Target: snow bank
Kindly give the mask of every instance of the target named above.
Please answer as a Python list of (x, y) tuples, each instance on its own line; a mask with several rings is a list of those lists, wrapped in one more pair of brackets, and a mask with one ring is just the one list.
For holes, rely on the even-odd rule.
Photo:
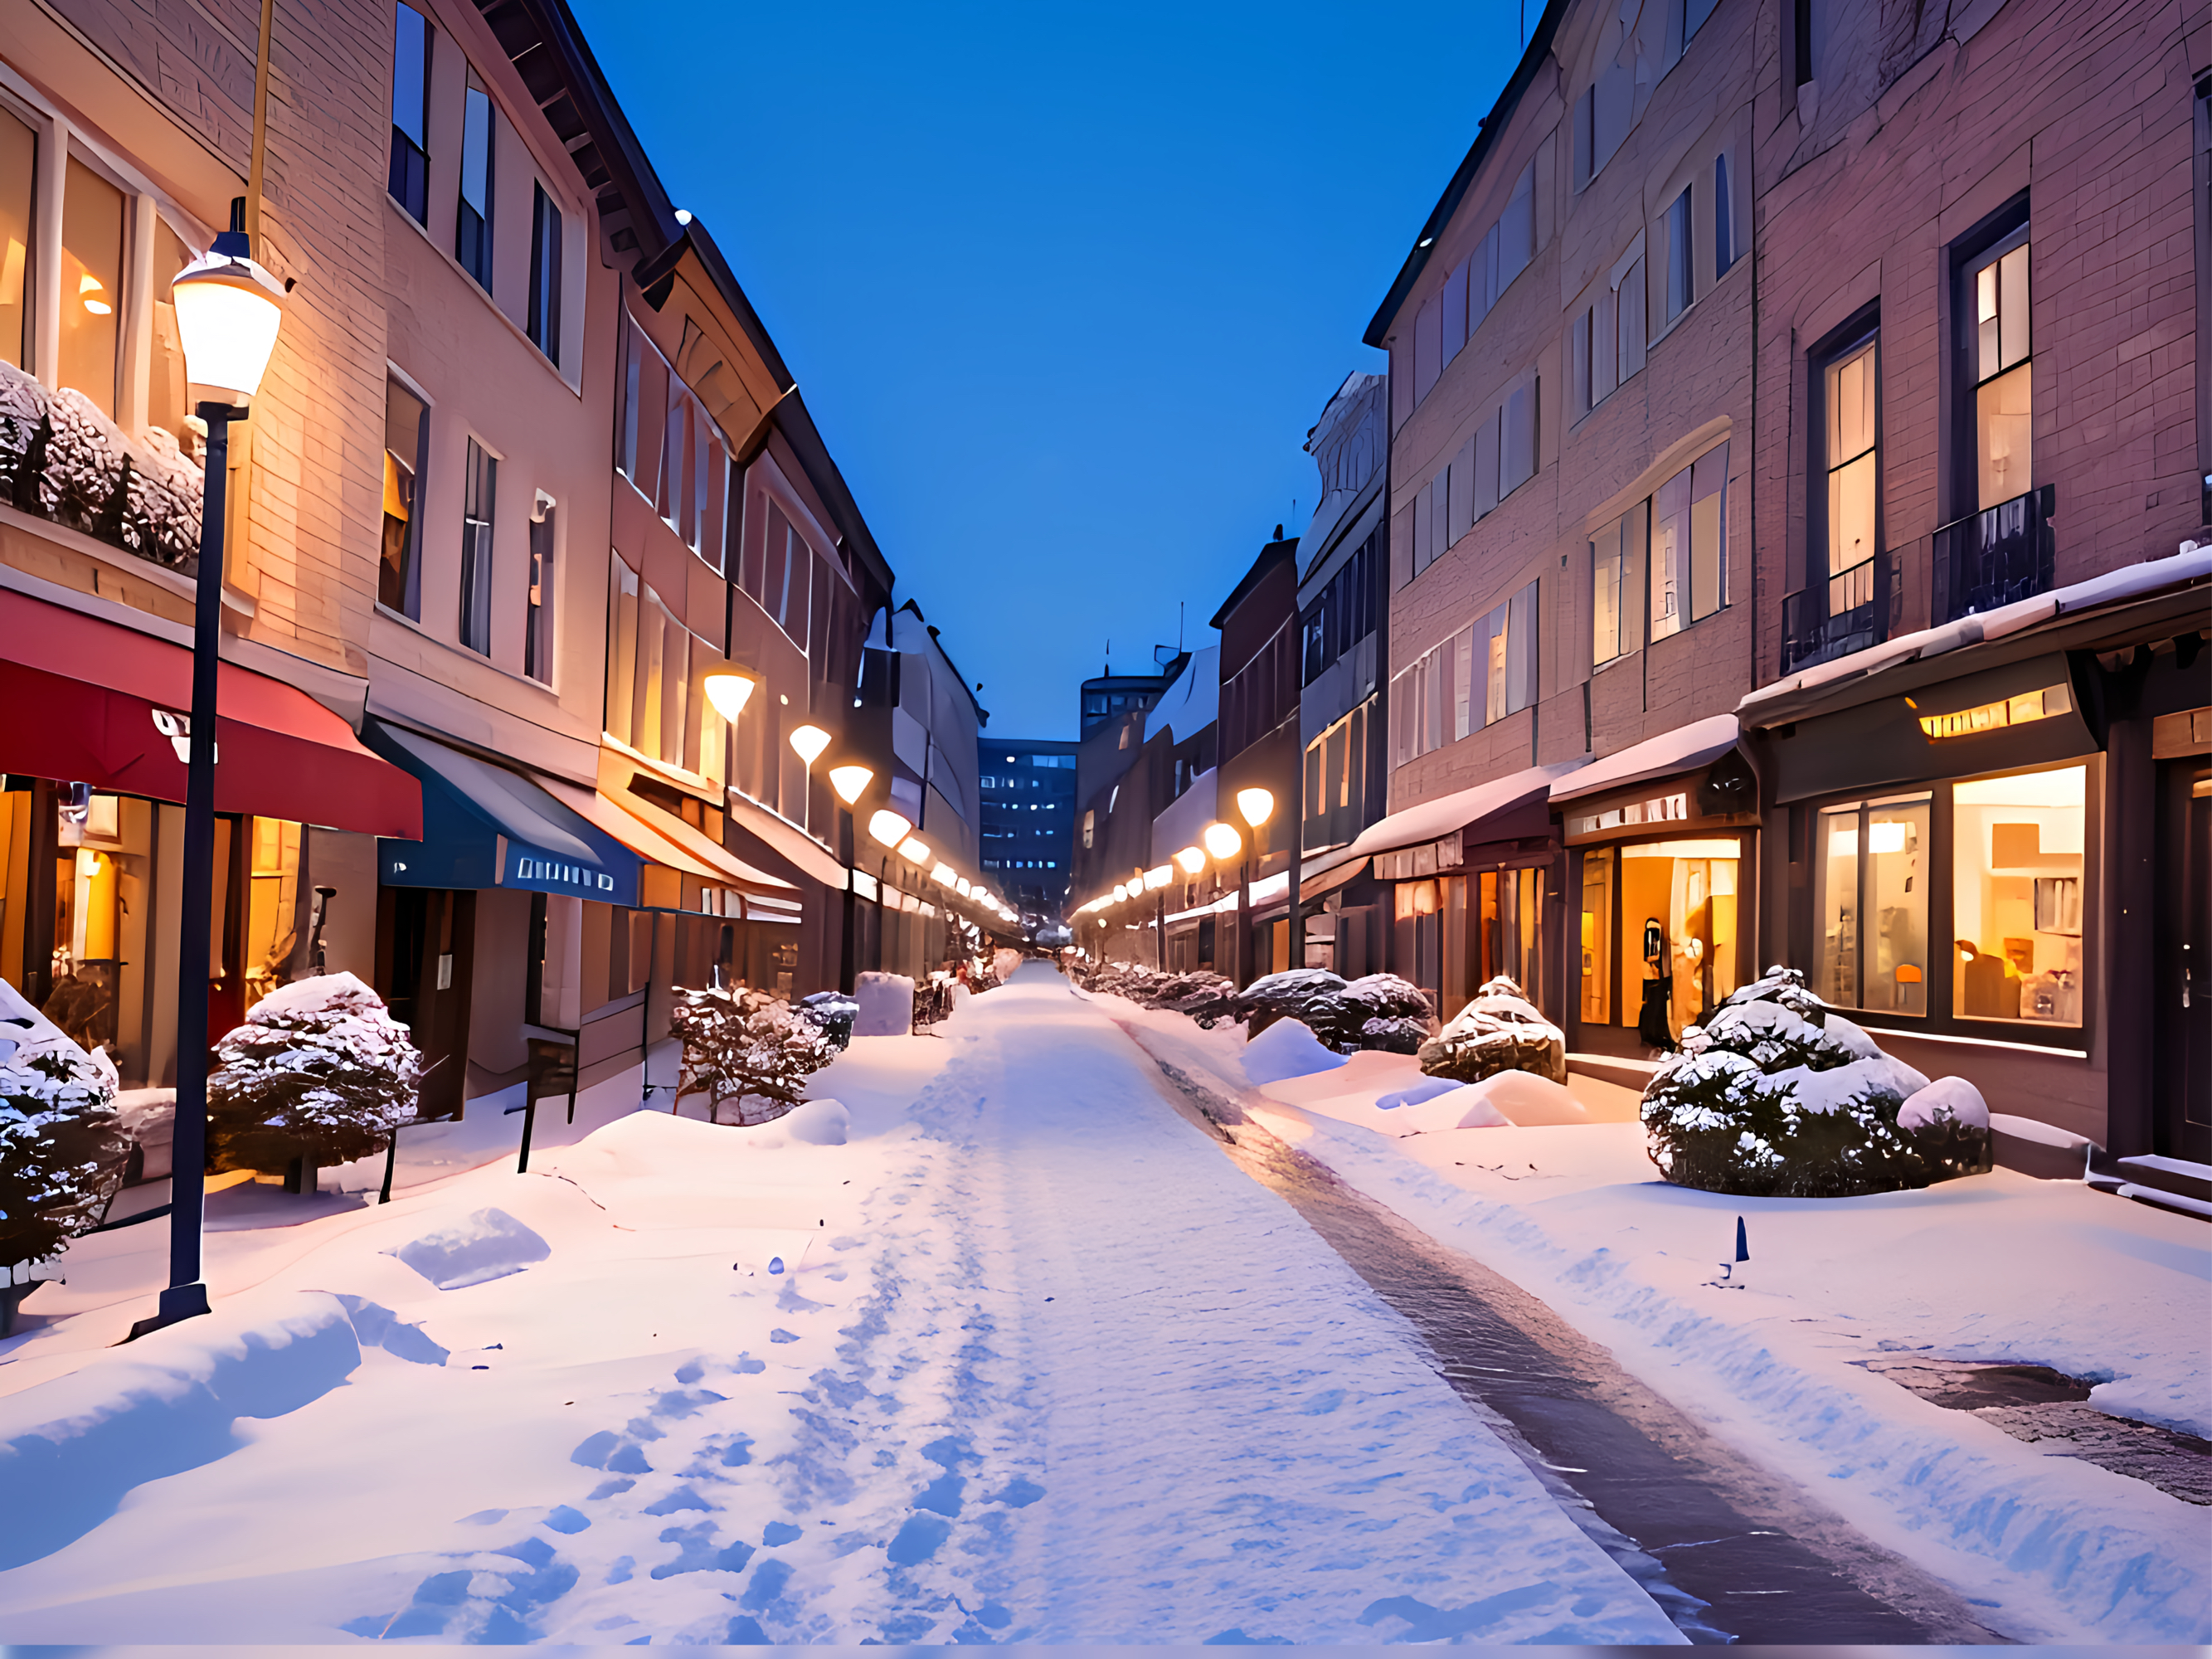
[(1307, 1076), (1343, 1066), (1346, 1058), (1323, 1045), (1307, 1025), (1294, 1019), (1280, 1019), (1272, 1024), (1243, 1047), (1243, 1061), (1246, 1079), (1256, 1085), (1297, 1077)]
[(1401, 1135), (1437, 1133), (1466, 1128), (1488, 1128), (1506, 1126), (1510, 1121), (1475, 1085), (1456, 1085), (1429, 1100), (1394, 1110), (1389, 1128)]
[(830, 1098), (819, 1098), (804, 1103), (780, 1120), (779, 1126), (793, 1140), (816, 1146), (842, 1146), (847, 1143), (852, 1122), (850, 1111), (840, 1102)]
[[(2204, 1322), (2173, 1312), (2204, 1305), (2208, 1270), (2199, 1223), (2108, 1199), (2075, 1183), (2039, 1182), (2002, 1170), (1917, 1189), (1839, 1199), (1759, 1199), (1703, 1193), (1655, 1182), (1636, 1124), (1486, 1131), (1482, 1162), (1444, 1138), (1379, 1139), (1328, 1119), (1321, 1107), (1291, 1111), (1253, 1099), (1258, 1121), (1442, 1242), (1480, 1258), (1539, 1297), (1645, 1382), (1886, 1547), (1958, 1585), (1995, 1631), (2022, 1641), (2202, 1643), (2212, 1635), (2212, 1575), (2203, 1548), (2204, 1512), (2144, 1484), (2014, 1439), (1974, 1416), (1923, 1401), (1853, 1362), (1881, 1353), (1917, 1352), (1967, 1361), (2043, 1364), (2100, 1382), (2090, 1403), (2202, 1436), (2212, 1430)], [(1745, 1214), (1758, 1271), (1750, 1291), (1731, 1296), (1707, 1287)]]
[(541, 1236), (501, 1209), (484, 1207), (461, 1220), (387, 1250), (442, 1291), (461, 1289), (523, 1271), (530, 1264), (547, 1259), (551, 1248)]
[(1425, 1077), (1420, 1083), (1381, 1096), (1375, 1103), (1377, 1109), (1388, 1111), (1432, 1100), (1440, 1096), (1470, 1086), (1449, 1079)]
[(854, 996), (858, 1006), (853, 1026), (853, 1036), (902, 1036), (910, 1034), (913, 1023), (915, 987), (912, 978), (896, 974), (870, 972), (857, 975)]
[(240, 1444), (232, 1425), (239, 1418), (269, 1419), (296, 1411), (342, 1383), (360, 1364), (361, 1350), (344, 1305), (333, 1295), (300, 1291), (218, 1312), (156, 1332), (126, 1347), (109, 1351), (76, 1370), (0, 1401), (0, 1571), (40, 1559), (88, 1532), (112, 1514), (133, 1486), (222, 1458)]

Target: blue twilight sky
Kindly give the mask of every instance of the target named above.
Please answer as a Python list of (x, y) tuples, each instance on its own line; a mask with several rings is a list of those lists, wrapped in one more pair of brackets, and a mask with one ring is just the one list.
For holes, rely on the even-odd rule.
[(1104, 665), (1141, 672), (1157, 643), (1188, 642), (1210, 643), (1209, 619), (1279, 521), (1297, 535), (1316, 504), (1316, 472), (1300, 445), (1328, 397), (1350, 371), (1382, 367), (1359, 337), (1520, 53), (1515, 3), (1390, 5), (638, 5), (571, 0), (589, 40), (675, 201), (707, 222), (776, 341), (896, 576), (899, 598), (916, 599), (1006, 736), (1073, 738), (1079, 682)]

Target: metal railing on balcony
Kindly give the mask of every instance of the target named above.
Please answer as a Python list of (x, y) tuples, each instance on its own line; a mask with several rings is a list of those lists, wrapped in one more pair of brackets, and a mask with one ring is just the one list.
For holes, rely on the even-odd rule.
[(1817, 585), (1784, 598), (1781, 671), (1785, 673), (1855, 653), (1887, 640), (1902, 626), (1902, 564), (1894, 552), (1886, 550)]
[(2054, 486), (2048, 485), (1942, 526), (1934, 533), (1931, 621), (1938, 624), (1989, 611), (2047, 591), (2054, 586)]

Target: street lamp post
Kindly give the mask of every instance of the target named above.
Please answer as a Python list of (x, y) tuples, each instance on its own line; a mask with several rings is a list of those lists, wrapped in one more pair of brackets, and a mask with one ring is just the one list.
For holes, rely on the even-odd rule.
[(839, 990), (851, 995), (856, 986), (856, 908), (853, 870), (855, 856), (854, 805), (871, 783), (874, 775), (871, 768), (855, 762), (833, 766), (829, 775), (833, 791), (841, 803), (839, 852), (846, 866)]
[(228, 426), (246, 417), (277, 337), (285, 289), (251, 258), (240, 198), (232, 204), (232, 228), (216, 237), (210, 252), (179, 272), (173, 283), (173, 299), (189, 383), (228, 397), (199, 401), (195, 410), (207, 428), (200, 552), (196, 574), (192, 688), (184, 826), (169, 1276), (155, 1315), (133, 1324), (131, 1337), (210, 1311), (202, 1262), (205, 1182), (209, 1005), (208, 966), (212, 907), (218, 685)]
[(1239, 908), (1238, 981), (1241, 988), (1249, 984), (1253, 977), (1254, 955), (1249, 895), (1253, 851), (1257, 850), (1259, 832), (1269, 821), (1275, 805), (1273, 793), (1263, 787), (1253, 787), (1238, 790), (1236, 798), (1238, 811), (1253, 834), (1251, 848), (1240, 866)]
[[(1218, 865), (1238, 856), (1243, 847), (1243, 839), (1232, 825), (1217, 821), (1207, 825), (1201, 835), (1201, 842), (1206, 852)], [(1231, 975), (1241, 989), (1246, 977), (1242, 971), (1244, 961), (1241, 941), (1237, 952), (1230, 962)], [(1243, 868), (1240, 865), (1238, 908), (1240, 933), (1247, 914), (1247, 896), (1243, 880)], [(1217, 969), (1218, 966), (1218, 954), (1217, 947)]]

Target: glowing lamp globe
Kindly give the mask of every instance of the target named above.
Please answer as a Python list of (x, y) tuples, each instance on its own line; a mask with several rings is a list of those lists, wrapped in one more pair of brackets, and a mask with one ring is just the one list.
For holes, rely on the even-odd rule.
[(753, 678), (731, 670), (723, 669), (713, 672), (703, 677), (702, 686), (708, 699), (717, 713), (725, 721), (735, 725), (756, 689)]
[(1163, 865), (1146, 872), (1143, 880), (1144, 890), (1152, 891), (1165, 888), (1172, 879), (1173, 869), (1171, 865)]
[(791, 746), (806, 766), (811, 767), (828, 746), (831, 739), (830, 734), (821, 728), (810, 724), (799, 726), (791, 732), (788, 738)]
[(831, 787), (840, 800), (848, 806), (854, 804), (868, 787), (873, 778), (872, 769), (856, 763), (848, 763), (833, 768), (829, 774)]
[(1272, 792), (1263, 787), (1254, 787), (1238, 790), (1236, 799), (1238, 810), (1248, 826), (1256, 829), (1268, 822), (1274, 808), (1274, 799)]
[(1243, 839), (1232, 826), (1218, 822), (1208, 825), (1203, 832), (1201, 839), (1208, 853), (1217, 860), (1225, 860), (1235, 857), (1242, 849)]
[(895, 848), (908, 836), (912, 826), (910, 822), (895, 811), (887, 808), (879, 810), (872, 816), (868, 824), (868, 833), (872, 839), (885, 848)]
[(1175, 854), (1175, 861), (1187, 875), (1194, 877), (1202, 872), (1206, 861), (1206, 855), (1199, 847), (1186, 847)]
[(249, 257), (212, 252), (186, 266), (172, 283), (172, 298), (189, 383), (249, 398), (258, 392), (278, 335), (285, 289), (269, 273)]
[(897, 850), (901, 855), (918, 866), (928, 863), (932, 855), (930, 848), (917, 838), (910, 836), (902, 842)]

